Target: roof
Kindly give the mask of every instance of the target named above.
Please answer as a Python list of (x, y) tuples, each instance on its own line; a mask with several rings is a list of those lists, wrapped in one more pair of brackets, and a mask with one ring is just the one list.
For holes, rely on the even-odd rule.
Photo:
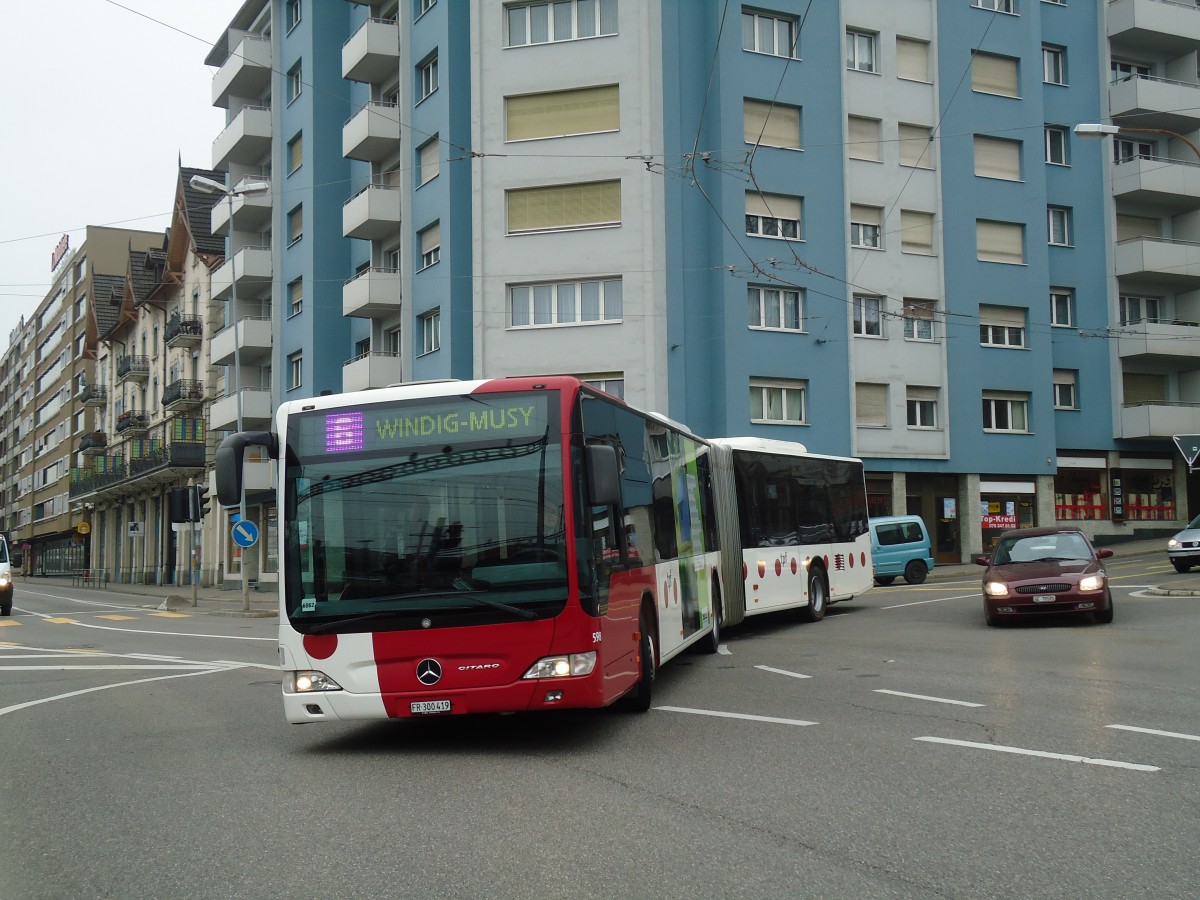
[(98, 337), (102, 340), (108, 337), (111, 332), (119, 323), (124, 294), (125, 277), (92, 273), (93, 303), (98, 331)]
[(187, 223), (195, 251), (199, 254), (223, 256), (225, 252), (225, 238), (211, 233), (211, 209), (220, 200), (220, 196), (199, 191), (191, 186), (191, 179), (194, 174), (222, 183), (226, 181), (225, 173), (212, 170), (185, 167), (181, 166), (179, 172)]

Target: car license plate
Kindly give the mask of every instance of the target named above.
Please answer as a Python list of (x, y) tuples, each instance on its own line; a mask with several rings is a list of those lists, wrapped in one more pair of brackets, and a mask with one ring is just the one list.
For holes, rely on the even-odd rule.
[(1034, 603), (1050, 603), (1055, 602), (1056, 598), (1055, 595), (1035, 595), (1033, 599)]
[(418, 715), (444, 713), (451, 711), (451, 700), (445, 700), (417, 701), (410, 702), (410, 713), (414, 715)]

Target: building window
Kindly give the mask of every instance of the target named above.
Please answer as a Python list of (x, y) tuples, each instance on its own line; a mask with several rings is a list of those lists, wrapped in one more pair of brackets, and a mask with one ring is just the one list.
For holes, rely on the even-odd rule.
[(295, 136), (292, 140), (288, 142), (287, 149), (289, 168), (289, 174), (295, 172), (301, 165), (303, 161), (303, 137), (301, 132)]
[(898, 79), (911, 80), (926, 83), (931, 81), (929, 73), (929, 43), (923, 40), (897, 36), (896, 41), (896, 74)]
[(434, 56), (418, 66), (420, 91), (419, 102), (432, 94), (438, 87), (438, 57)]
[(1073, 310), (1073, 293), (1070, 289), (1051, 288), (1049, 293), (1050, 305), (1050, 320), (1052, 326), (1065, 327), (1073, 327), (1074, 323)]
[(623, 314), (623, 286), (620, 277), (601, 280), (587, 280), (532, 284), (514, 284), (509, 287), (509, 328), (537, 326), (570, 325), (620, 321)]
[(625, 395), (623, 374), (618, 373), (611, 375), (582, 375), (578, 376), (583, 382), (597, 389), (624, 400)]
[(402, 259), (401, 245), (397, 245), (384, 251), (382, 259), (385, 271), (396, 273), (400, 271)]
[(756, 146), (767, 146), (791, 149), (801, 149), (801, 111), (799, 107), (776, 103), (749, 99), (744, 99), (744, 142)]
[(542, 2), (514, 5), (506, 7), (507, 46), (512, 47), (617, 34), (617, 0), (558, 0), (552, 3)]
[(397, 327), (384, 332), (384, 351), (396, 356), (400, 356), (402, 352), (402, 327)]
[(806, 424), (806, 382), (798, 381), (758, 380), (751, 380), (749, 389), (751, 422), (763, 423)]
[(1026, 395), (1006, 392), (984, 392), (982, 400), (983, 427), (986, 432), (1028, 433), (1028, 400)]
[(1053, 382), (1054, 409), (1076, 410), (1079, 408), (1077, 393), (1077, 372), (1073, 370), (1054, 369), (1052, 374)]
[(425, 269), (440, 261), (440, 222), (431, 225), (421, 231), (418, 236), (420, 245), (421, 270)]
[(1066, 49), (1056, 47), (1042, 46), (1043, 79), (1044, 83), (1066, 85), (1065, 59)]
[(298, 278), (288, 283), (288, 298), (290, 311), (289, 315), (294, 316), (300, 313), (303, 307), (303, 278)]
[(882, 326), (883, 296), (855, 294), (853, 298), (853, 334), (861, 336), (882, 337)]
[(300, 350), (288, 356), (288, 363), (289, 377), (288, 384), (289, 390), (299, 388), (303, 382), (303, 355)]
[(288, 32), (297, 25), (301, 20), (302, 15), (301, 0), (286, 0), (285, 21)]
[(1070, 208), (1052, 206), (1047, 208), (1048, 236), (1048, 243), (1057, 246), (1072, 246), (1071, 222), (1072, 217)]
[(927, 386), (907, 386), (906, 391), (906, 414), (908, 427), (912, 429), (934, 429), (938, 428), (937, 411), (938, 388)]
[(510, 96), (505, 98), (506, 141), (518, 141), (619, 131), (620, 125), (620, 105), (618, 84), (558, 91)]
[(973, 91), (1015, 98), (1019, 96), (1018, 89), (1018, 76), (1017, 61), (1014, 59), (976, 51), (971, 57), (972, 85)]
[(1044, 131), (1045, 162), (1051, 164), (1068, 165), (1068, 159), (1067, 150), (1068, 146), (1067, 129), (1057, 126), (1046, 125)]
[(1024, 264), (1024, 228), (1022, 224), (982, 220), (977, 220), (977, 260), (1010, 264)]
[(1163, 321), (1160, 315), (1160, 309), (1162, 305), (1162, 298), (1149, 296), (1119, 295), (1119, 316), (1121, 325), (1130, 325), (1144, 323), (1157, 323)]
[(301, 239), (303, 235), (303, 205), (296, 207), (288, 213), (287, 219), (289, 238), (289, 246), (295, 243)]
[(302, 63), (298, 63), (287, 72), (287, 102), (291, 103), (301, 94), (303, 85), (302, 72)]
[(909, 340), (926, 341), (933, 341), (935, 337), (934, 330), (934, 320), (936, 309), (936, 301), (925, 299), (910, 298), (906, 297), (903, 302), (904, 337)]
[(1113, 59), (1110, 63), (1111, 80), (1115, 82), (1137, 77), (1148, 78), (1151, 74), (1151, 66)]
[(904, 123), (900, 123), (898, 128), (900, 165), (905, 166), (929, 169), (935, 168), (933, 152), (933, 143), (932, 130), (931, 126)]
[(852, 204), (850, 210), (850, 243), (852, 247), (867, 249), (882, 249), (881, 238), (881, 230), (882, 208)]
[(436, 135), (432, 139), (422, 145), (418, 150), (418, 186), (426, 184), (440, 173), (440, 141)]
[(876, 72), (876, 48), (877, 34), (859, 31), (850, 30), (846, 31), (846, 65), (848, 69), (866, 72)]
[(420, 321), (422, 336), (422, 355), (434, 352), (440, 349), (440, 308), (424, 314), (420, 317)]
[(850, 115), (847, 120), (847, 154), (848, 158), (878, 162), (882, 160), (881, 145), (881, 125), (880, 120)]
[(902, 209), (900, 215), (902, 246), (902, 252), (923, 255), (934, 255), (933, 234), (933, 214), (927, 212)]
[(1026, 310), (1022, 308), (987, 305), (980, 304), (980, 345), (986, 347), (1015, 348), (1024, 348), (1026, 332)]
[(748, 289), (748, 322), (750, 328), (796, 331), (801, 331), (803, 327), (802, 293), (799, 289), (795, 290), (751, 285)]
[(746, 234), (754, 236), (788, 239), (801, 239), (802, 198), (796, 197), (747, 191), (746, 196)]
[(613, 226), (621, 224), (621, 182), (618, 180), (507, 190), (508, 234), (515, 234), (551, 230)]
[(1149, 141), (1122, 139), (1113, 139), (1113, 152), (1114, 164), (1138, 158), (1151, 158), (1156, 155), (1154, 143)]
[(887, 427), (888, 391), (886, 384), (860, 382), (855, 385), (855, 425), (859, 427)]
[(416, 18), (419, 18), (431, 9), (432, 9), (436, 2), (436, 0), (417, 0), (416, 5)]
[(1014, 181), (1020, 181), (1022, 177), (1021, 160), (1021, 142), (994, 138), (976, 134), (974, 138), (974, 172), (976, 176)]
[(972, 0), (972, 6), (983, 9), (1012, 14), (1015, 13), (1015, 0)]
[(796, 57), (798, 34), (797, 22), (795, 18), (768, 14), (744, 9), (742, 13), (742, 42), (743, 50), (785, 57)]

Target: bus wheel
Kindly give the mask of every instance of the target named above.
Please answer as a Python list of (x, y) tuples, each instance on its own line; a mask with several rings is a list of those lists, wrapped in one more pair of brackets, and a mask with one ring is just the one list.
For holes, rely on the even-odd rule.
[(828, 599), (828, 591), (823, 574), (820, 569), (814, 568), (809, 572), (809, 605), (801, 609), (802, 618), (808, 622), (817, 622), (824, 618), (826, 611)]
[(707, 654), (713, 654), (718, 652), (720, 644), (720, 623), (723, 611), (719, 585), (714, 583), (712, 595), (712, 630), (698, 645), (700, 652)]
[(635, 686), (621, 701), (622, 708), (632, 712), (644, 712), (650, 709), (653, 685), (656, 673), (656, 665), (654, 649), (654, 641), (651, 631), (654, 621), (643, 611), (639, 620), (639, 627), (641, 635), (639, 646), (639, 680)]

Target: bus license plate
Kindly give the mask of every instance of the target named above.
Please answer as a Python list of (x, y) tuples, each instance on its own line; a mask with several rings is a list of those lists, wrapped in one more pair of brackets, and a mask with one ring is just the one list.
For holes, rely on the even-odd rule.
[(431, 701), (416, 701), (410, 702), (410, 714), (417, 715), (446, 713), (451, 711), (451, 700), (433, 700)]

